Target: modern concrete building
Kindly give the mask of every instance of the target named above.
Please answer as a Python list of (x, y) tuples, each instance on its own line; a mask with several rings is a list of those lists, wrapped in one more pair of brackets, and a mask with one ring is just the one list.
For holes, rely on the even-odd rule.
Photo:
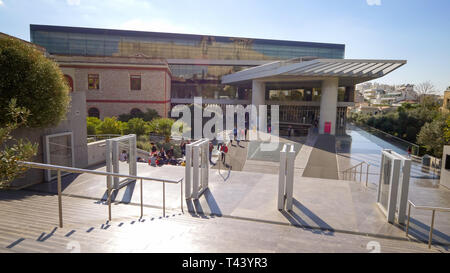
[[(193, 103), (195, 97), (202, 97), (204, 104), (217, 104), (223, 106), (231, 104), (276, 104), (280, 105), (280, 123), (307, 128), (320, 120), (320, 132), (345, 133), (347, 107), (354, 106), (355, 98), (355, 85), (367, 81), (381, 77), (403, 65), (406, 61), (362, 60), (344, 60), (345, 45), (334, 44), (198, 35), (112, 30), (53, 26), (30, 25), (31, 41), (45, 48), (61, 65), (64, 70), (75, 75), (75, 90), (87, 90), (88, 114), (102, 117), (140, 110), (145, 112), (145, 103), (165, 115), (171, 106)], [(143, 84), (152, 77), (141, 93), (130, 90), (134, 76), (141, 76)], [(150, 68), (159, 71), (142, 75), (136, 72), (138, 66)], [(158, 58), (157, 64), (148, 58)], [(329, 127), (325, 130), (325, 121)], [(85, 62), (82, 67), (79, 62)]]
[[(252, 88), (252, 104), (257, 106), (264, 104), (280, 104), (288, 107), (292, 105), (298, 106), (303, 111), (295, 116), (298, 120), (319, 121), (319, 133), (335, 135), (345, 133), (347, 107), (354, 105), (354, 88), (356, 84), (382, 77), (403, 65), (407, 62), (403, 60), (360, 60), (304, 58), (299, 58), (286, 61), (279, 61), (235, 73), (223, 77), (223, 83), (241, 87)], [(304, 99), (294, 99), (287, 104), (281, 101), (280, 89), (290, 89), (291, 97), (297, 96)], [(284, 113), (280, 108), (280, 120), (283, 120)], [(273, 89), (279, 89), (273, 93), (278, 96), (272, 96)], [(312, 112), (310, 107), (314, 107)]]
[[(172, 106), (179, 104), (191, 104), (195, 96), (202, 96), (204, 104), (218, 104), (223, 106), (229, 104), (241, 104), (246, 105), (251, 103), (251, 87), (239, 87), (222, 84), (221, 80), (222, 76), (245, 69), (276, 61), (308, 56), (341, 59), (345, 56), (345, 45), (341, 44), (318, 43), (230, 37), (131, 31), (35, 25), (30, 25), (31, 41), (43, 47), (58, 60), (71, 62), (70, 58), (61, 56), (72, 56), (76, 59), (81, 59), (76, 56), (91, 57), (98, 57), (93, 64), (91, 61), (89, 73), (98, 74), (106, 73), (102, 67), (102, 73), (94, 70), (95, 62), (107, 62), (116, 65), (119, 58), (140, 57), (165, 59), (170, 69), (170, 79), (162, 76), (157, 80), (149, 83), (168, 81), (165, 87), (149, 86), (153, 93), (164, 93), (170, 96), (170, 102)], [(121, 79), (126, 83), (115, 85), (101, 93), (87, 92), (88, 108), (98, 108), (101, 117), (116, 113), (108, 110), (100, 111), (102, 107), (119, 109), (128, 113), (123, 104), (113, 103), (106, 104), (105, 100), (128, 100), (131, 93), (134, 100), (141, 99), (128, 90), (129, 80), (126, 76), (107, 73), (110, 77)], [(147, 95), (144, 100), (159, 102), (147, 105), (159, 111), (166, 102), (165, 96), (157, 95), (151, 98)], [(86, 76), (82, 75), (79, 84), (75, 84), (75, 90), (87, 90)], [(313, 96), (313, 90), (306, 88), (304, 97), (318, 99), (317, 94)], [(100, 57), (107, 57), (108, 61), (100, 61)], [(309, 110), (317, 112), (317, 107)], [(100, 84), (101, 90), (105, 84)], [(98, 96), (102, 97), (100, 103)], [(295, 112), (299, 109), (291, 109)]]

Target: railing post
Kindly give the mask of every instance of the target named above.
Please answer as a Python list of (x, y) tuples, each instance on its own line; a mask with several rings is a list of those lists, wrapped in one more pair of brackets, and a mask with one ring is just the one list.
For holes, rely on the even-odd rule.
[(143, 179), (141, 179), (140, 184), (140, 199), (141, 203), (140, 201), (141, 205), (140, 203), (141, 211), (141, 220), (143, 217)]
[(58, 200), (59, 220), (59, 224), (60, 228), (63, 228), (63, 223), (62, 206), (62, 198), (61, 181), (61, 172), (59, 169), (57, 172), (57, 182)]
[(406, 229), (406, 237), (408, 237), (409, 228), (410, 220), (411, 204), (410, 202), (408, 205), (408, 217)]
[(433, 231), (434, 223), (435, 215), (435, 211), (433, 208), (432, 214), (432, 218), (430, 227), (429, 238), (428, 248), (431, 248), (432, 239)]
[(184, 213), (183, 204), (183, 178), (180, 183), (181, 187), (180, 185), (181, 191), (180, 199), (181, 201), (181, 209), (182, 213)]
[(370, 165), (368, 163), (367, 165), (366, 180), (366, 187), (368, 187), (368, 183), (369, 169)]
[[(108, 220), (110, 221), (112, 220), (111, 203), (111, 185), (112, 187), (111, 183), (108, 183), (108, 190), (107, 188), (108, 196), (108, 201), (107, 199), (108, 205)], [(108, 176), (108, 178), (112, 179), (113, 178), (109, 178), (112, 176)]]
[(165, 182), (163, 182), (163, 216), (165, 219)]
[(360, 184), (362, 181), (362, 171), (363, 165), (361, 162), (360, 169)]

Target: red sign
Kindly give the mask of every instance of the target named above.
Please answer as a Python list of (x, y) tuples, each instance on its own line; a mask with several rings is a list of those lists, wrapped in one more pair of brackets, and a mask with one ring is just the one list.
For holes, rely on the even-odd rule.
[(325, 122), (324, 131), (325, 134), (330, 134), (331, 132), (331, 122)]

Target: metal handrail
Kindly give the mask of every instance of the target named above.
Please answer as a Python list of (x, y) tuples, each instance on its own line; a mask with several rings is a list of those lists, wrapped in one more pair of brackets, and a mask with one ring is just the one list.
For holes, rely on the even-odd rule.
[(406, 229), (406, 237), (408, 237), (409, 231), (410, 217), (411, 207), (413, 207), (417, 209), (426, 210), (431, 210), (432, 212), (432, 217), (431, 222), (429, 235), (428, 248), (431, 248), (432, 239), (433, 231), (435, 216), (435, 212), (438, 211), (446, 212), (450, 212), (450, 208), (437, 207), (427, 206), (417, 206), (410, 200), (408, 200), (408, 217)]
[[(353, 181), (358, 181), (356, 180), (357, 176), (357, 167), (360, 167), (360, 182), (362, 182), (363, 170), (363, 165), (366, 164), (366, 178), (365, 185), (367, 188), (368, 184), (369, 169), (370, 167), (372, 165), (364, 161), (362, 161), (356, 165), (349, 168), (343, 171), (342, 171), (344, 179), (348, 180), (347, 179), (347, 178), (351, 179)], [(353, 180), (352, 176), (353, 177), (355, 178)]]
[[(84, 169), (62, 166), (38, 163), (32, 162), (28, 162), (18, 161), (18, 164), (30, 168), (48, 170), (52, 170), (57, 171), (57, 183), (58, 199), (59, 219), (59, 223), (61, 228), (63, 227), (62, 206), (61, 176), (62, 171), (70, 173), (85, 173), (104, 176), (111, 177), (127, 178), (135, 180), (140, 180), (140, 200), (141, 218), (143, 218), (143, 180), (148, 181), (161, 182), (163, 185), (163, 217), (165, 217), (165, 183), (176, 184), (180, 183), (181, 193), (180, 197), (181, 201), (181, 211), (184, 212), (183, 207), (183, 178), (176, 180), (147, 177), (129, 175), (121, 174), (99, 171)], [(111, 202), (112, 190), (109, 184), (108, 185), (108, 218), (110, 222), (112, 219)]]
[(390, 138), (393, 138), (403, 143), (409, 144), (407, 145), (409, 146), (415, 146), (416, 148), (416, 155), (418, 155), (420, 146), (419, 145), (408, 141), (393, 135), (388, 133), (381, 130), (365, 124), (357, 124), (354, 122), (351, 123), (351, 124), (357, 127), (364, 127), (369, 130), (374, 130), (372, 131), (378, 132), (387, 136)]

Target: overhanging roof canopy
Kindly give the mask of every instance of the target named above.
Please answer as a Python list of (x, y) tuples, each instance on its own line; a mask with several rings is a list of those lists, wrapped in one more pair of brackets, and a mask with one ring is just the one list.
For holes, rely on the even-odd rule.
[(247, 84), (253, 80), (262, 80), (270, 82), (281, 81), (296, 81), (320, 79), (326, 77), (339, 77), (341, 81), (345, 81), (350, 83), (355, 84), (379, 78), (406, 64), (406, 60), (375, 60), (353, 59), (324, 59), (298, 58), (285, 61), (278, 61), (251, 68), (231, 74), (222, 77), (222, 83), (232, 85)]

